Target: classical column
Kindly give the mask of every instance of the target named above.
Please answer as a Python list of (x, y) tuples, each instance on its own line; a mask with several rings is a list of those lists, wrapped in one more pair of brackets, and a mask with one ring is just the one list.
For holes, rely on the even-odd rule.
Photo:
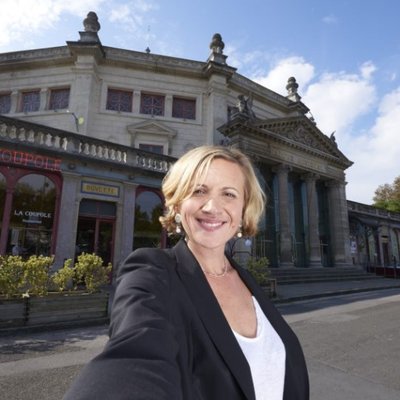
[(318, 208), (316, 188), (316, 181), (319, 177), (315, 174), (310, 173), (304, 176), (306, 184), (308, 217), (309, 255), (309, 267), (322, 267), (321, 256), (320, 242), (319, 237), (318, 214)]
[(278, 178), (278, 187), (279, 209), (279, 229), (280, 251), (279, 258), (280, 256), (280, 267), (293, 267), (292, 246), (292, 241), (290, 229), (289, 216), (288, 182), (288, 173), (290, 169), (287, 165), (280, 165), (276, 171)]
[(330, 223), (330, 232), (333, 262), (335, 267), (342, 266), (351, 266), (351, 258), (349, 234), (349, 229), (348, 210), (345, 191), (345, 182), (337, 181), (332, 181), (327, 184), (328, 188), (329, 217)]
[(137, 183), (124, 182), (123, 191), (123, 197), (122, 202), (118, 204), (117, 213), (117, 222), (116, 233), (117, 231), (115, 246), (114, 266), (115, 266), (113, 273), (116, 274), (118, 266), (130, 253), (132, 250), (133, 245), (134, 227), (135, 203)]
[(75, 249), (78, 217), (79, 211), (79, 199), (77, 195), (79, 193), (80, 175), (78, 174), (63, 171), (63, 187), (61, 197), (57, 230), (57, 239), (54, 264), (57, 269), (63, 266), (65, 259), (74, 259), (75, 255)]

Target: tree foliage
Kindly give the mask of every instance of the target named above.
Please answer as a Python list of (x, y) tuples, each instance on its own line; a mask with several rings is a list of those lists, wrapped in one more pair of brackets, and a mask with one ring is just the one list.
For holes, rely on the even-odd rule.
[(374, 206), (393, 212), (400, 212), (400, 176), (397, 176), (392, 184), (388, 184), (388, 183), (381, 185), (376, 189), (374, 199), (373, 197)]

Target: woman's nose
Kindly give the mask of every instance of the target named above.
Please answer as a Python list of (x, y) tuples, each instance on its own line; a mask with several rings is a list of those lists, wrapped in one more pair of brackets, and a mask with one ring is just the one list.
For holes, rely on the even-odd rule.
[(218, 201), (218, 200), (213, 197), (209, 197), (205, 202), (203, 205), (202, 209), (204, 212), (213, 213), (217, 213), (220, 209), (220, 205)]

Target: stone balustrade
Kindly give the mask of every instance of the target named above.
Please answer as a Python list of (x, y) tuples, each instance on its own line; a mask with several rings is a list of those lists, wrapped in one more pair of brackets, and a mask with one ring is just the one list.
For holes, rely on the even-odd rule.
[(393, 212), (382, 209), (372, 206), (351, 201), (347, 201), (348, 206), (348, 210), (356, 213), (363, 214), (367, 216), (378, 217), (391, 218), (389, 219), (400, 221), (400, 213)]
[(62, 152), (70, 154), (75, 154), (87, 157), (125, 165), (158, 172), (166, 173), (174, 159), (171, 157), (152, 153), (86, 136), (39, 125), (32, 126), (33, 124), (27, 122), (6, 117), (0, 115), (0, 141), (20, 142), (32, 145), (39, 148), (41, 147), (50, 148), (58, 152)]

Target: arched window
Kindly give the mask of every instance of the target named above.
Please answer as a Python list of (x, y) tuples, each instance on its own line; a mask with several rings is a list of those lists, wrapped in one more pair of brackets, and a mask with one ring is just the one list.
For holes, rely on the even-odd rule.
[(133, 249), (141, 247), (161, 247), (162, 229), (159, 219), (163, 211), (163, 204), (160, 196), (153, 191), (149, 190), (141, 190), (136, 197), (135, 211), (134, 232)]
[(7, 252), (9, 254), (29, 256), (32, 255), (50, 255), (56, 196), (55, 184), (47, 177), (39, 174), (28, 174), (20, 179), (16, 184), (13, 196)]

